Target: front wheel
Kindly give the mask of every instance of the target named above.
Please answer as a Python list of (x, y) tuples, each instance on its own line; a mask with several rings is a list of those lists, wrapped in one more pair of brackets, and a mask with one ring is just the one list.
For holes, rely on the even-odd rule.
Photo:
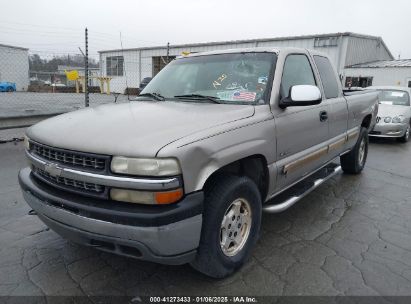
[(356, 144), (350, 152), (345, 154), (340, 157), (341, 167), (345, 173), (354, 174), (359, 174), (363, 169), (365, 165), (368, 153), (368, 146), (369, 142), (368, 137), (368, 132), (366, 128), (362, 127), (361, 128), (359, 133), (359, 137)]
[(258, 238), (260, 228), (262, 207), (261, 198), (258, 188), (252, 180), (246, 177), (240, 177), (228, 175), (223, 175), (214, 179), (206, 189), (205, 196), (203, 220), (203, 224), (200, 243), (196, 258), (191, 264), (195, 269), (213, 278), (223, 278), (231, 274), (242, 266), (251, 255), (251, 251)]
[(410, 125), (408, 125), (406, 130), (403, 136), (397, 139), (401, 142), (404, 143), (408, 142), (410, 134)]

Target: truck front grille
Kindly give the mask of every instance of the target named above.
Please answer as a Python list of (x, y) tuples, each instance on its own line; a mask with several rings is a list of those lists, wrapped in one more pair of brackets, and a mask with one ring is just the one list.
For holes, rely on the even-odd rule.
[(55, 148), (34, 142), (30, 142), (30, 152), (44, 159), (67, 166), (67, 167), (80, 168), (93, 171), (105, 171), (106, 169), (109, 157), (96, 155), (87, 153), (78, 152)]
[(70, 191), (78, 193), (79, 192), (87, 194), (93, 194), (99, 196), (105, 192), (105, 186), (99, 185), (97, 184), (74, 180), (69, 178), (60, 177), (52, 176), (47, 172), (41, 169), (37, 168), (33, 168), (34, 174), (40, 179), (47, 183), (64, 189)]

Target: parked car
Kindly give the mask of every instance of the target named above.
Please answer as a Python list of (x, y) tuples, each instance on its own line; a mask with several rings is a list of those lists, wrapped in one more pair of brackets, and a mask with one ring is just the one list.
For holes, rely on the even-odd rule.
[(66, 85), (62, 83), (53, 83), (52, 82), (51, 87), (66, 87)]
[(139, 87), (140, 90), (143, 90), (152, 79), (151, 77), (147, 77), (143, 78), (143, 79), (140, 84)]
[(15, 92), (16, 90), (16, 84), (11, 82), (0, 82), (0, 92)]
[(367, 87), (367, 89), (379, 91), (379, 108), (377, 118), (377, 123), (369, 135), (375, 137), (381, 137), (394, 138), (404, 143), (408, 141), (410, 136), (411, 114), (410, 97), (411, 93), (411, 89), (406, 87), (392, 86)]
[(46, 85), (45, 81), (37, 79), (31, 79), (30, 81), (30, 85), (33, 86), (44, 86)]
[[(368, 149), (368, 131), (373, 127), (378, 109), (377, 92), (360, 92), (344, 96), (339, 79), (327, 56), (317, 52), (294, 48), (252, 48), (192, 54), (172, 61), (150, 82), (135, 101), (125, 104), (114, 104), (80, 110), (45, 120), (27, 129), (26, 154), (32, 166), (19, 171), (19, 180), (25, 199), (45, 224), (62, 236), (84, 245), (126, 256), (167, 264), (191, 263), (194, 268), (211, 277), (222, 278), (238, 270), (250, 256), (259, 234), (263, 210), (267, 212), (280, 212), (289, 208), (305, 195), (342, 170), (348, 173), (359, 174), (365, 166)], [(341, 165), (334, 162), (340, 158)]]

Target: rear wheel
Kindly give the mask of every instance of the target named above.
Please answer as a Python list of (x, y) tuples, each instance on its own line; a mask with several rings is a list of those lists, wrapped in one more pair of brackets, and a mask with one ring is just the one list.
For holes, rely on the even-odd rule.
[(408, 126), (405, 133), (402, 137), (398, 138), (398, 141), (405, 143), (408, 142), (410, 134), (410, 125), (408, 125)]
[(12, 87), (8, 87), (7, 90), (7, 92), (13, 92), (14, 91)]
[(253, 247), (257, 241), (260, 228), (262, 207), (260, 195), (258, 188), (252, 180), (246, 177), (239, 177), (228, 175), (223, 175), (214, 179), (206, 190), (205, 196), (203, 220), (203, 224), (200, 243), (196, 258), (191, 264), (195, 269), (211, 277), (218, 278), (222, 278), (231, 274), (242, 266), (250, 256)]
[(359, 137), (356, 144), (350, 152), (345, 154), (340, 157), (341, 167), (345, 173), (354, 174), (359, 174), (363, 169), (365, 165), (368, 153), (368, 132), (366, 128), (362, 127), (360, 130)]

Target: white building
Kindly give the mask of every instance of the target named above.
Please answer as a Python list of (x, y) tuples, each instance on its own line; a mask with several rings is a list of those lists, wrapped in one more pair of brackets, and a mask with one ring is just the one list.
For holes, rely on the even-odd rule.
[(28, 49), (26, 48), (17, 47), (8, 45), (0, 44), (0, 82), (9, 82), (16, 83), (16, 87), (17, 91), (22, 91), (27, 90), (29, 83), (29, 66)]
[[(393, 57), (383, 40), (379, 37), (358, 34), (349, 32), (341, 33), (288, 37), (231, 41), (176, 45), (169, 46), (169, 59), (175, 58), (185, 52), (197, 52), (224, 49), (255, 47), (297, 47), (317, 50), (327, 54), (333, 62), (342, 78), (344, 77), (344, 70), (346, 67), (361, 63), (383, 60), (393, 60)], [(167, 63), (167, 45), (161, 46), (111, 50), (100, 51), (100, 75), (112, 77), (111, 84), (112, 91), (123, 93), (126, 87), (137, 87), (143, 78), (147, 77), (151, 77), (158, 73)]]
[(343, 84), (347, 87), (351, 86), (354, 87), (364, 87), (365, 83), (371, 84), (375, 86), (406, 86), (411, 88), (411, 59), (405, 59), (401, 60), (379, 61), (354, 65), (345, 69), (345, 80)]

